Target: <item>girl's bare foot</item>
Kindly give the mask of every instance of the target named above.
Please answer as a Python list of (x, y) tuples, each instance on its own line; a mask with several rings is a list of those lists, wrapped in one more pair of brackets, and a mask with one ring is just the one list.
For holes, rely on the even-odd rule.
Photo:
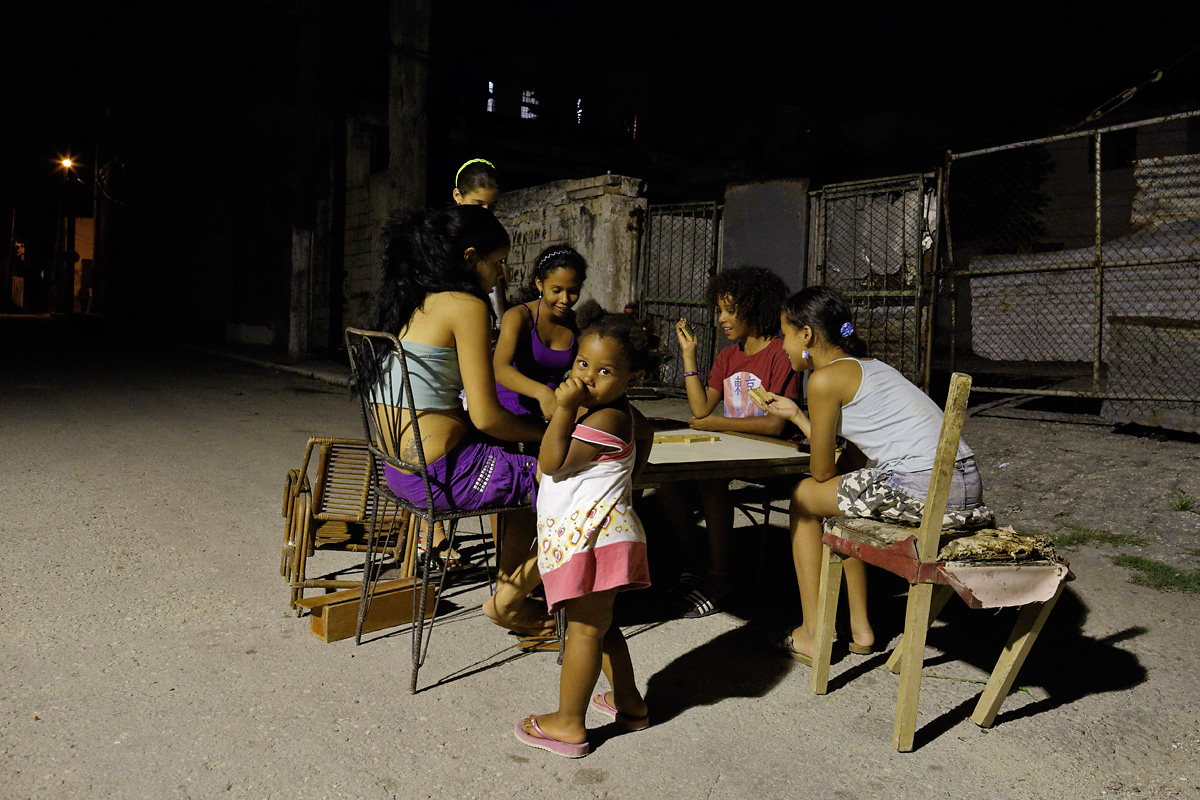
[(850, 652), (858, 654), (867, 654), (872, 652), (875, 642), (875, 635), (869, 622), (865, 620), (857, 622), (851, 618), (851, 641), (847, 644)]
[(796, 661), (812, 667), (812, 654), (814, 650), (814, 636), (810, 633), (806, 633), (802, 625), (790, 630), (786, 630), (779, 634), (773, 641), (775, 647)]
[(523, 600), (515, 614), (502, 614), (496, 606), (494, 594), (483, 602), (482, 609), (483, 614), (496, 625), (524, 636), (530, 636), (551, 635), (555, 633), (554, 621), (535, 603)]
[(639, 698), (636, 702), (624, 703), (618, 705), (616, 701), (616, 694), (613, 690), (603, 693), (603, 701), (610, 707), (614, 709), (623, 716), (631, 720), (640, 720), (648, 717), (648, 707), (643, 698)]

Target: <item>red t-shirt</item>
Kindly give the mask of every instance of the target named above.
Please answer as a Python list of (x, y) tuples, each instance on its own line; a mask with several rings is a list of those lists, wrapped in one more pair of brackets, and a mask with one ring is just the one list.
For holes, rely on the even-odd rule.
[(802, 395), (801, 377), (791, 368), (790, 360), (782, 348), (782, 339), (776, 336), (763, 349), (752, 355), (747, 355), (740, 343), (725, 348), (717, 354), (708, 377), (708, 386), (722, 393), (726, 417), (762, 416), (766, 413), (757, 407), (749, 396), (749, 389), (759, 386), (770, 392), (791, 398), (800, 403)]

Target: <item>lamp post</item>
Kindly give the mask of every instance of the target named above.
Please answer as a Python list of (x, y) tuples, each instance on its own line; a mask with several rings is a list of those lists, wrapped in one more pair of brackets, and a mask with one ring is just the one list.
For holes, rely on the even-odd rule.
[[(55, 267), (54, 272), (52, 310), (64, 313), (72, 313), (74, 306), (74, 285), (75, 263), (78, 259), (75, 249), (75, 223), (74, 206), (71, 201), (70, 188), (73, 170), (79, 165), (68, 155), (60, 158), (59, 163), (63, 170), (62, 186), (60, 196), (60, 205), (56, 229)], [(59, 241), (59, 231), (65, 232), (61, 249), (57, 246)]]

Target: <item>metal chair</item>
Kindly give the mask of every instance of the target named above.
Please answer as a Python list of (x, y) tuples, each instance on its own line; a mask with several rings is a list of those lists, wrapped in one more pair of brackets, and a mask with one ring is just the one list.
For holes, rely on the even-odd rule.
[[(371, 457), (374, 497), (364, 565), (356, 644), (360, 643), (363, 626), (383, 561), (376, 544), (380, 537), (404, 538), (405, 564), (415, 565), (413, 595), (411, 693), (416, 691), (419, 670), (425, 660), (447, 572), (430, 545), (417, 554), (416, 541), (423, 531), (427, 542), (432, 542), (435, 528), (444, 522), (447, 547), (453, 551), (457, 520), (464, 518), (489, 516), (523, 508), (530, 509), (530, 504), (475, 509), (440, 511), (434, 508), (430, 477), (422, 443), (419, 418), (412, 393), (406, 352), (402, 343), (393, 334), (349, 328), (344, 335), (351, 366), (353, 388), (360, 401), (367, 448)], [(383, 475), (383, 464), (420, 476), (424, 484), (425, 503), (411, 503), (396, 496), (389, 488)], [(397, 453), (402, 431), (411, 428), (416, 458), (412, 461), (401, 459)], [(388, 508), (407, 510), (412, 520), (406, 531), (389, 522)], [(433, 589), (433, 613), (425, 620), (431, 585)], [(393, 362), (399, 365), (399, 376), (389, 368)]]
[[(952, 377), (932, 477), (919, 529), (862, 518), (836, 517), (825, 520), (816, 638), (811, 681), (813, 693), (826, 694), (844, 557), (856, 558), (908, 579), (910, 584), (903, 636), (886, 664), (891, 671), (900, 673), (900, 689), (895, 715), (893, 743), (898, 751), (909, 752), (913, 749), (916, 715), (927, 630), (952, 594), (958, 593), (971, 608), (1022, 607), (1016, 623), (971, 718), (979, 726), (989, 728), (1066, 582), (1074, 578), (1067, 563), (1056, 556), (1050, 544), (1000, 531), (941, 531), (971, 382), (969, 375), (956, 372)], [(1021, 539), (1020, 552), (1006, 555), (998, 548), (1002, 560), (972, 560), (961, 554), (968, 537), (979, 542)]]
[[(374, 491), (370, 473), (371, 459), (365, 440), (327, 437), (310, 437), (300, 469), (287, 472), (283, 504), (285, 538), (281, 556), (280, 573), (291, 586), (290, 606), (299, 615), (304, 611), (298, 604), (307, 588), (344, 589), (360, 586), (361, 581), (306, 578), (307, 562), (317, 551), (362, 552), (367, 547), (368, 514), (374, 500)], [(384, 551), (399, 560), (400, 555), (395, 546)], [(310, 469), (315, 477), (310, 481)]]

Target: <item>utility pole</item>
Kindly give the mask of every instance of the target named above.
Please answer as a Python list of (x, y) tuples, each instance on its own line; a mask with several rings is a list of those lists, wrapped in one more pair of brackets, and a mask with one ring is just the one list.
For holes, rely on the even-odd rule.
[(316, 220), (316, 101), (318, 89), (318, 65), (320, 61), (320, 23), (322, 8), (322, 0), (302, 0), (297, 45), (297, 89), (294, 161), (292, 165), (292, 208), (291, 286), (289, 309), (288, 355), (294, 362), (308, 357), (311, 350), (313, 299), (313, 251)]
[(424, 206), (426, 197), (427, 151), (428, 126), (426, 109), (431, 11), (431, 0), (391, 0), (391, 25), (392, 45), (390, 66), (388, 127), (390, 178), (393, 183), (394, 211), (419, 209)]

